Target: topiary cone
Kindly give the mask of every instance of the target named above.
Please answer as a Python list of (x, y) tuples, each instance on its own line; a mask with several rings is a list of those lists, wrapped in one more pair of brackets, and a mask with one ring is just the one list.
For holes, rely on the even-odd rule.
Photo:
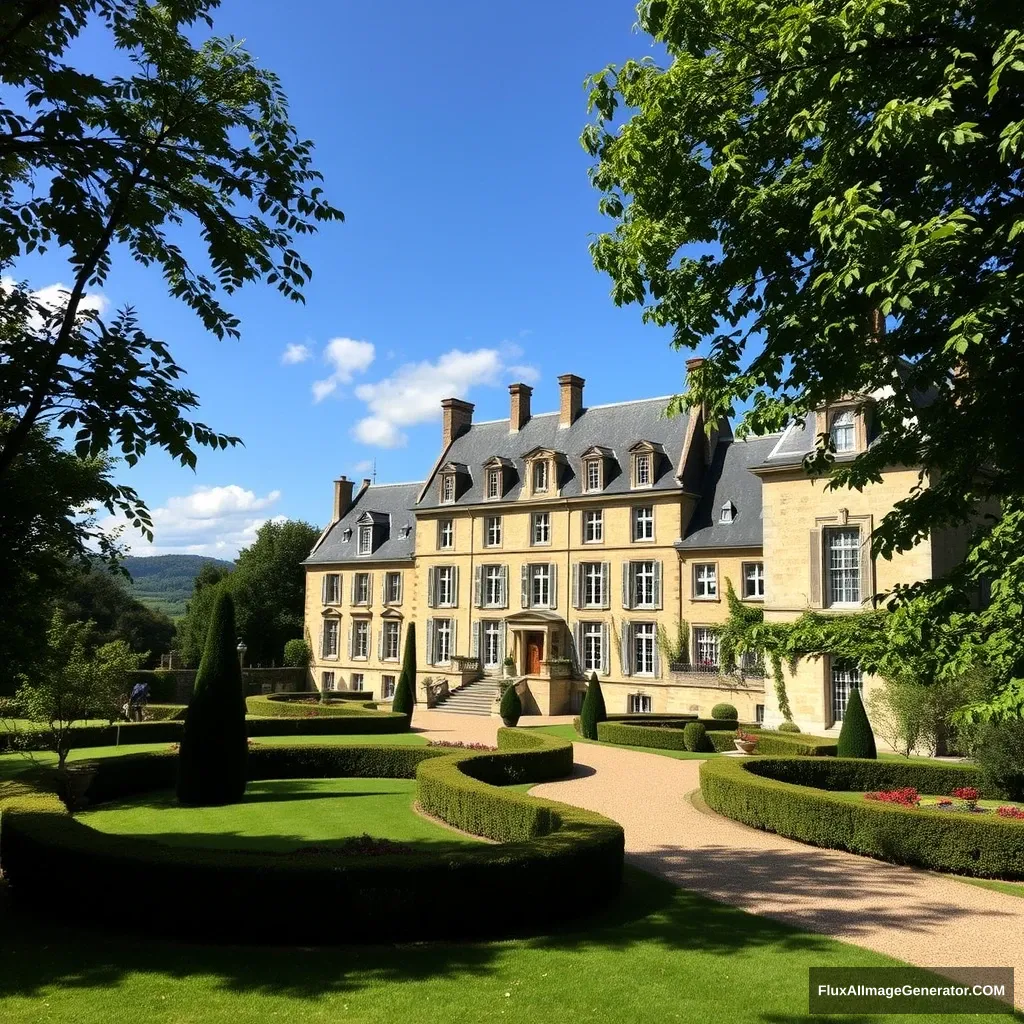
[(854, 758), (877, 759), (877, 754), (875, 740), (863, 704), (859, 688), (853, 688), (849, 696), (837, 745), (837, 756)]
[(505, 726), (515, 726), (522, 714), (522, 702), (517, 692), (515, 682), (506, 688), (500, 702), (500, 715)]
[(416, 655), (415, 638), (415, 625), (411, 623), (407, 626), (403, 663), (392, 701), (392, 711), (404, 714), (411, 720), (415, 702)]
[(243, 680), (236, 647), (234, 604), (230, 594), (223, 590), (216, 599), (194, 688), (186, 714), (178, 761), (178, 798), (180, 803), (190, 805), (221, 805), (240, 801), (244, 794), (247, 775), (247, 737)]
[(606, 706), (597, 674), (593, 671), (583, 703), (580, 716), (580, 731), (584, 738), (597, 740), (597, 724), (607, 719)]

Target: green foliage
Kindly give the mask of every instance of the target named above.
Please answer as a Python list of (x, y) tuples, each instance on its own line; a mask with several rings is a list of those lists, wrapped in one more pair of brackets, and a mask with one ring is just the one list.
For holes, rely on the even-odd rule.
[[(837, 753), (837, 744), (835, 739), (803, 735), (797, 736), (780, 731), (745, 729), (757, 738), (756, 753), (760, 755), (775, 755), (807, 757), (835, 757)], [(710, 730), (707, 735), (716, 751), (730, 751), (734, 749), (735, 730), (725, 731)]]
[(580, 719), (580, 733), (584, 738), (594, 740), (598, 738), (598, 726), (608, 718), (602, 689), (596, 671), (591, 676), (581, 708)]
[(406, 628), (405, 646), (402, 667), (396, 686), (391, 708), (392, 712), (405, 715), (410, 722), (415, 704), (416, 654), (415, 623), (409, 622)]
[(522, 703), (514, 684), (507, 687), (502, 695), (499, 709), (502, 720), (507, 725), (516, 726), (522, 714)]
[(670, 637), (665, 626), (659, 623), (656, 629), (656, 639), (660, 651), (669, 664), (676, 663), (685, 664), (689, 663), (689, 642), (690, 630), (688, 620), (680, 620), (677, 624), (674, 637)]
[(683, 738), (685, 749), (692, 752), (710, 752), (714, 749), (707, 737), (707, 729), (701, 722), (688, 722), (683, 729)]
[(1007, 719), (1001, 722), (990, 724), (981, 736), (975, 752), (975, 758), (985, 778), (990, 786), (1003, 792), (1012, 800), (1024, 802), (1024, 719)]
[[(1024, 228), (1017, 197), (1024, 142), (1024, 47), (1017, 11), (1005, 4), (965, 5), (956, 0), (917, 4), (871, 0), (838, 6), (828, 0), (772, 4), (741, 0), (724, 5), (664, 0), (638, 5), (638, 23), (666, 59), (611, 65), (589, 79), (593, 118), (580, 140), (594, 162), (589, 175), (611, 226), (590, 245), (594, 266), (610, 275), (614, 302), (641, 306), (643, 319), (671, 330), (677, 348), (710, 350), (670, 409), (704, 408), (709, 425), (741, 405), (746, 409), (737, 434), (770, 432), (848, 395), (873, 395), (872, 444), (853, 459), (839, 461), (825, 432), (807, 467), (835, 488), (864, 488), (891, 466), (923, 466), (928, 485), (911, 489), (871, 530), (875, 554), (885, 558), (960, 527), (979, 526), (969, 559), (948, 577), (897, 589), (896, 598), (909, 611), (903, 632), (910, 651), (954, 676), (980, 661), (996, 667), (1000, 688), (974, 715), (1005, 714), (1024, 704), (1024, 643), (1019, 626), (1024, 570), (1018, 555), (1024, 538), (1024, 451), (1019, 444), (1017, 400), (1024, 347), (1017, 311), (1024, 286)], [(971, 600), (984, 579), (991, 583), (992, 602), (980, 609)], [(1001, 522), (983, 513), (999, 505)]]
[(711, 711), (711, 719), (721, 719), (738, 720), (738, 711), (734, 705), (726, 703), (721, 703), (714, 705)]
[(309, 693), (310, 702), (297, 701), (290, 699), (291, 695), (273, 694), (262, 696), (251, 696), (245, 699), (248, 712), (251, 716), (267, 718), (324, 718), (350, 716), (371, 717), (389, 719), (395, 717), (395, 712), (378, 711), (371, 705), (363, 701), (334, 700), (324, 701), (317, 700), (315, 694)]
[(981, 877), (1024, 878), (1024, 824), (996, 816), (904, 808), (865, 800), (855, 800), (825, 791), (872, 791), (912, 786), (922, 793), (945, 794), (960, 786), (984, 787), (980, 771), (972, 767), (920, 763), (912, 761), (852, 761), (834, 758), (760, 758), (741, 761), (725, 758), (706, 761), (700, 768), (701, 793), (710, 808), (746, 824), (818, 846), (849, 851), (897, 863), (918, 865), (929, 869)]
[(234, 567), (233, 562), (194, 555), (129, 556), (120, 559), (121, 565), (131, 577), (130, 590), (133, 596), (143, 604), (177, 619), (184, 615), (187, 603), (193, 592), (195, 578), (207, 564), (229, 573)]
[(211, 562), (203, 565), (193, 580), (192, 596), (186, 607), (185, 615), (177, 624), (176, 648), (185, 666), (196, 668), (201, 660), (216, 598), (221, 591), (221, 583), (226, 580), (232, 570), (224, 566)]
[(309, 645), (304, 639), (294, 638), (285, 642), (283, 654), (283, 664), (287, 667), (297, 667), (308, 668), (312, 660), (312, 652)]
[(234, 608), (230, 594), (220, 593), (217, 598), (202, 660), (197, 673), (195, 687), (186, 715), (179, 756), (178, 799), (182, 804), (206, 806), (238, 802), (245, 792), (247, 750), (246, 709), (241, 670), (236, 650)]
[(798, 725), (792, 721), (783, 721), (778, 726), (778, 731), (788, 733), (800, 733), (801, 731)]
[(850, 692), (837, 744), (838, 757), (847, 758), (877, 758), (875, 740), (863, 704), (859, 688), (853, 687)]

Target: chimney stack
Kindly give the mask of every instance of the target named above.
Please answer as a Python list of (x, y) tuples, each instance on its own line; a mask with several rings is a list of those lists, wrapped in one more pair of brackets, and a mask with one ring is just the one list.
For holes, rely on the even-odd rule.
[(560, 390), (560, 414), (559, 427), (570, 427), (582, 412), (583, 389), (585, 380), (573, 374), (562, 374), (558, 379)]
[(471, 425), (474, 405), (456, 398), (442, 399), (442, 450), (446, 450), (450, 443)]
[(508, 386), (511, 397), (510, 418), (510, 433), (515, 433), (521, 430), (529, 420), (531, 416), (530, 402), (533, 388), (523, 383), (514, 383)]
[(339, 521), (351, 507), (354, 482), (343, 475), (334, 481), (334, 499), (332, 523)]

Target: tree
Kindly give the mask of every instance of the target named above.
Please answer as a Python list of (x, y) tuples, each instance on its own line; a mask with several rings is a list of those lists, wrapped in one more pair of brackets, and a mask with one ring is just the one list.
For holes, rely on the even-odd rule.
[(410, 622), (406, 628), (406, 635), (402, 667), (392, 701), (392, 711), (407, 715), (411, 721), (415, 705), (416, 657), (415, 624)]
[(190, 667), (198, 666), (205, 647), (215, 601), (220, 591), (220, 584), (231, 574), (229, 569), (207, 562), (193, 580), (193, 598), (187, 603), (185, 614), (177, 625), (177, 635), (175, 646), (185, 666)]
[(864, 708), (859, 688), (854, 687), (850, 692), (837, 744), (837, 756), (843, 757), (875, 759), (877, 755), (874, 736)]
[(284, 646), (283, 661), (284, 666), (306, 668), (310, 666), (312, 659), (312, 652), (308, 643), (304, 639), (294, 638), (287, 641)]
[(593, 671), (588, 685), (580, 713), (580, 732), (584, 738), (594, 740), (598, 739), (597, 725), (607, 719), (606, 706), (597, 673)]
[(236, 651), (234, 607), (231, 595), (221, 590), (217, 597), (204, 651), (187, 711), (179, 754), (178, 800), (182, 804), (200, 806), (221, 805), (240, 801), (245, 791), (247, 768), (247, 743), (245, 697), (241, 669)]
[[(154, 445), (188, 467), (195, 464), (194, 444), (223, 448), (238, 441), (187, 417), (199, 405), (196, 395), (178, 384), (182, 372), (164, 343), (145, 334), (131, 308), (105, 323), (83, 304), (87, 289), (103, 285), (111, 270), (115, 244), (164, 277), (169, 293), (187, 303), (216, 338), (239, 337), (239, 322), (220, 302), (247, 282), (262, 281), (298, 301), (312, 271), (292, 246), (296, 237), (316, 232), (318, 224), (343, 218), (323, 197), (309, 142), (297, 138), (279, 81), (234, 40), (214, 38), (193, 42), (219, 0), (166, 0), (158, 4), (121, 0), (71, 0), (62, 4), (11, 0), (0, 9), (0, 81), (6, 102), (0, 105), (0, 269), (11, 268), (27, 254), (53, 246), (67, 252), (73, 279), (61, 301), (49, 304), (18, 283), (0, 294), (0, 404), (12, 424), (0, 443), (0, 479), (5, 483), (37, 424), (49, 420), (74, 433), (75, 453), (86, 458), (118, 447), (129, 466)], [(69, 59), (69, 49), (84, 29), (130, 62), (130, 72), (106, 78), (77, 69)], [(116, 495), (129, 522), (149, 532), (149, 513), (133, 493)], [(197, 227), (203, 249), (185, 254), (178, 242), (189, 227)]]
[(522, 703), (517, 691), (516, 683), (512, 681), (505, 689), (500, 701), (499, 711), (504, 724), (513, 726), (517, 724), (522, 714)]
[[(671, 408), (704, 407), (710, 423), (744, 403), (738, 434), (774, 430), (846, 395), (874, 397), (875, 440), (867, 450), (839, 466), (826, 432), (807, 466), (835, 487), (863, 487), (891, 466), (921, 466), (923, 483), (874, 526), (874, 553), (887, 558), (937, 530), (977, 525), (966, 562), (941, 581), (918, 581), (893, 593), (896, 604), (919, 609), (941, 670), (954, 675), (981, 659), (997, 670), (1000, 694), (975, 711), (1009, 713), (1024, 705), (1024, 644), (1019, 611), (1024, 595), (1024, 568), (1017, 557), (1024, 537), (1024, 466), (1016, 399), (1024, 384), (1024, 225), (1020, 210), (1020, 161), (1024, 151), (1024, 37), (1014, 5), (994, 3), (796, 0), (787, 4), (661, 0), (638, 5), (639, 24), (669, 55), (666, 67), (649, 60), (608, 67), (590, 79), (590, 101), (596, 116), (580, 140), (595, 161), (590, 176), (613, 227), (591, 244), (594, 265), (611, 276), (615, 303), (641, 305), (645, 321), (669, 328), (677, 348), (693, 349), (710, 337), (710, 353)], [(981, 583), (991, 584), (991, 604), (979, 611), (971, 599)]]

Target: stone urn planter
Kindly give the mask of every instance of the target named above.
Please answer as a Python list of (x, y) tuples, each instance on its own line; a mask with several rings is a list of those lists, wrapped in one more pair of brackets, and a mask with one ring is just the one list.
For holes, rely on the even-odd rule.
[(742, 753), (747, 754), (752, 754), (756, 745), (756, 740), (748, 740), (736, 738), (734, 740), (735, 748)]

